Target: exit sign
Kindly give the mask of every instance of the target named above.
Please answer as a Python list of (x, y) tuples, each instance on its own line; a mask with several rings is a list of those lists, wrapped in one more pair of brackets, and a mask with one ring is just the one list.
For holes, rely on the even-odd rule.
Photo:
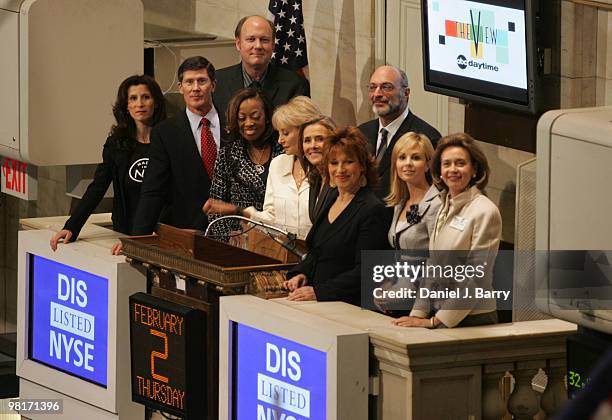
[(6, 157), (1, 160), (1, 192), (26, 200), (37, 200), (37, 186), (36, 167), (24, 162)]

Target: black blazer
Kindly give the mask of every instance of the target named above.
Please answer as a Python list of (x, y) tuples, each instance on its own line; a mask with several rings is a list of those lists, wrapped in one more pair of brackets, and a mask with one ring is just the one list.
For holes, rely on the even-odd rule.
[[(296, 73), (287, 69), (270, 64), (266, 75), (263, 82), (262, 89), (266, 96), (271, 101), (274, 108), (286, 103), (293, 97), (303, 95), (310, 96), (310, 86), (308, 80), (300, 76)], [(223, 126), (225, 126), (227, 108), (230, 100), (235, 93), (244, 87), (242, 68), (242, 63), (221, 69), (216, 72), (215, 76), (217, 83), (213, 96), (213, 100)]]
[(76, 241), (84, 224), (100, 202), (112, 181), (114, 192), (112, 214), (113, 230), (129, 235), (130, 217), (135, 215), (128, 215), (124, 185), (124, 181), (127, 174), (131, 150), (118, 138), (109, 136), (104, 145), (102, 154), (103, 160), (97, 167), (93, 179), (82, 198), (67, 221), (63, 228), (72, 232), (71, 241)]
[[(416, 132), (426, 135), (431, 141), (434, 148), (435, 149), (440, 138), (441, 134), (432, 126), (409, 111), (407, 116), (391, 140), (382, 158), (379, 163), (378, 171), (380, 180), (378, 189), (376, 191), (376, 195), (381, 198), (385, 197), (389, 194), (390, 188), (390, 174), (391, 156), (393, 148), (400, 137), (407, 132)], [(379, 119), (374, 119), (363, 124), (358, 127), (367, 138), (372, 146), (372, 150), (375, 154), (379, 129)]]
[[(333, 301), (338, 300), (353, 304), (359, 305), (361, 297), (361, 250), (389, 249), (387, 234), (390, 223), (390, 214), (382, 203), (368, 187), (360, 189), (351, 202), (330, 226), (321, 226), (337, 196), (337, 190), (332, 190), (306, 240), (309, 250), (307, 257), (287, 274), (288, 279), (300, 273), (305, 274), (308, 280), (307, 285), (313, 286), (318, 301)], [(316, 242), (314, 239), (318, 232), (323, 238)], [(319, 232), (320, 228), (326, 231)]]
[[(205, 169), (194, 139), (186, 112), (182, 110), (173, 117), (166, 120), (153, 128), (151, 137), (150, 158), (141, 189), (141, 193), (132, 234), (137, 235), (152, 234), (158, 220), (179, 228), (205, 229), (209, 220), (201, 210), (209, 195), (211, 181)], [(165, 214), (159, 219), (163, 209)]]
[(309, 189), (309, 220), (314, 224), (324, 204), (327, 200), (332, 190), (327, 182), (323, 183), (322, 177), (318, 174), (312, 174), (308, 177), (310, 186)]

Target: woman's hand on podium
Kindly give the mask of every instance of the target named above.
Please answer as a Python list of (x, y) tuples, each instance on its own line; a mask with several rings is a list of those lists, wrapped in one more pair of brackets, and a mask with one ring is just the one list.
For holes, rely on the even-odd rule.
[(64, 229), (55, 234), (51, 239), (50, 242), (50, 246), (53, 251), (56, 251), (58, 243), (61, 242), (67, 243), (71, 241), (70, 240), (72, 236), (72, 232), (68, 230)]
[(429, 318), (422, 318), (411, 316), (403, 316), (392, 321), (392, 324), (399, 326), (406, 327), (410, 327), (435, 328), (439, 325), (439, 321), (434, 318), (433, 319)]
[(205, 214), (235, 215), (243, 215), (242, 210), (239, 206), (219, 200), (212, 199), (208, 199), (204, 205), (202, 209)]
[(290, 293), (287, 299), (291, 301), (317, 301), (316, 295), (312, 286), (304, 286), (296, 289)]
[(292, 292), (301, 287), (307, 284), (307, 279), (305, 275), (303, 274), (297, 274), (297, 275), (288, 280), (283, 282), (283, 288), (291, 292)]
[(122, 244), (119, 240), (117, 243), (115, 243), (111, 249), (111, 254), (116, 256), (121, 255), (122, 248)]

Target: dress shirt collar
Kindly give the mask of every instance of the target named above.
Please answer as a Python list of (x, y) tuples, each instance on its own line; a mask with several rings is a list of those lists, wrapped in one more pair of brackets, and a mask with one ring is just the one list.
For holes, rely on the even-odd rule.
[(192, 131), (195, 132), (198, 128), (201, 122), (202, 118), (205, 118), (209, 120), (211, 129), (212, 130), (219, 125), (219, 120), (217, 111), (214, 106), (213, 106), (209, 112), (203, 117), (201, 115), (197, 114), (186, 108), (186, 113), (189, 120)]
[(403, 113), (398, 116), (397, 118), (387, 125), (388, 126), (383, 127), (382, 122), (379, 118), (379, 139), (380, 137), (380, 129), (384, 128), (388, 131), (387, 140), (387, 146), (392, 138), (393, 138), (408, 115), (409, 111), (409, 107), (406, 107)]
[[(241, 66), (243, 78), (243, 86), (245, 87), (249, 87), (254, 80), (247, 72), (243, 64)], [(268, 65), (262, 76), (259, 80), (257, 80), (258, 83), (263, 86), (264, 81), (269, 69), (269, 63)]]

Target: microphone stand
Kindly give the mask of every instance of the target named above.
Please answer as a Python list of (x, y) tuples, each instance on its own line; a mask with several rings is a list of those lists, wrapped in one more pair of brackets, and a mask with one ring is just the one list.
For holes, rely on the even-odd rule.
[[(288, 232), (277, 227), (252, 219), (243, 216), (235, 215), (226, 215), (228, 216), (223, 216), (212, 221), (208, 226), (204, 234), (207, 237), (211, 228), (211, 227), (222, 220), (242, 220), (260, 227), (264, 228), (269, 237), (296, 256), (303, 260), (306, 254), (297, 249), (296, 242), (297, 237), (295, 233)], [(269, 231), (274, 231), (282, 235), (287, 238), (285, 241), (279, 240), (273, 235)]]

